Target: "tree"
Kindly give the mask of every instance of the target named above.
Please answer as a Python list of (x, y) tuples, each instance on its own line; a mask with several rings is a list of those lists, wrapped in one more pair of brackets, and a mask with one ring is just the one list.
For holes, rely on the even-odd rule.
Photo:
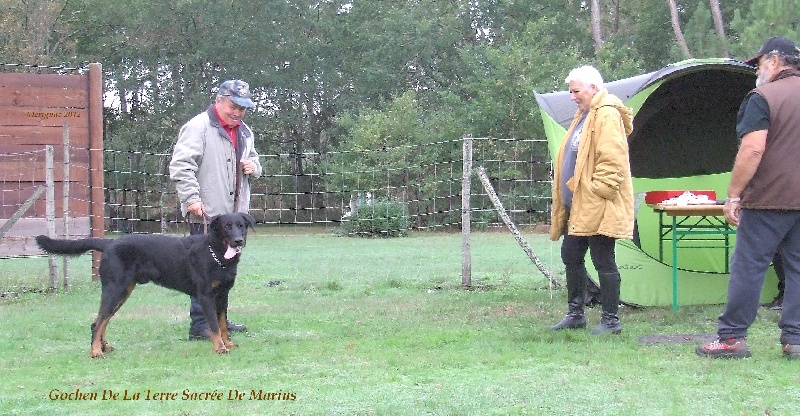
[(693, 56), (684, 37), (681, 27), (681, 23), (680, 14), (678, 7), (675, 0), (667, 0), (669, 5), (670, 10), (671, 22), (674, 35), (677, 43), (685, 57), (686, 58), (690, 58)]
[(603, 35), (601, 23), (601, 17), (600, 0), (591, 0), (591, 31), (595, 46), (595, 50), (598, 51), (602, 48), (604, 40), (603, 39)]
[(796, 41), (800, 41), (800, 19), (798, 19), (798, 10), (800, 10), (800, 0), (753, 0), (749, 5), (742, 4), (740, 8), (734, 10), (734, 16), (729, 27), (738, 35), (737, 42), (731, 45), (731, 54), (742, 59), (749, 59), (770, 36), (785, 36)]
[(725, 33), (725, 27), (721, 10), (719, 0), (709, 0), (714, 23), (714, 27), (717, 34), (719, 38), (722, 49), (722, 57), (729, 57), (729, 52), (727, 46), (727, 39)]
[(66, 56), (68, 52), (72, 49), (69, 41), (70, 31), (59, 20), (63, 15), (67, 0), (6, 0), (0, 7), (3, 16), (0, 22), (0, 30), (4, 35), (0, 37), (0, 43), (3, 57), (8, 60), (15, 60), (21, 63), (36, 65), (46, 65)]
[(706, 3), (701, 1), (697, 3), (697, 7), (688, 19), (685, 29), (685, 34), (686, 40), (690, 47), (696, 57), (705, 58), (710, 58), (723, 57), (725, 48), (724, 44), (720, 44), (720, 40), (713, 28), (712, 17)]

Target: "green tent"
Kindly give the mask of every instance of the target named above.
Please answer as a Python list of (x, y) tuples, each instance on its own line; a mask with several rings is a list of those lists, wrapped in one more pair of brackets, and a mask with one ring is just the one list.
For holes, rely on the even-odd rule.
[[(666, 190), (714, 190), (719, 198), (724, 198), (732, 165), (738, 148), (738, 139), (735, 131), (736, 115), (743, 97), (754, 87), (755, 75), (753, 68), (738, 61), (727, 59), (692, 60), (672, 64), (657, 71), (607, 83), (605, 87), (634, 109), (634, 130), (629, 139), (631, 167), (636, 195), (636, 241), (620, 240), (617, 245), (617, 262), (622, 275), (621, 300), (628, 303), (647, 306), (665, 306), (673, 303), (673, 283), (671, 241), (663, 241), (658, 214), (644, 202), (644, 194), (649, 191)], [(696, 247), (679, 249), (678, 293), (679, 305), (725, 303), (727, 296), (727, 261), (723, 248)], [(577, 108), (566, 91), (535, 95), (541, 111), (552, 159), (553, 159)], [(777, 292), (777, 281), (771, 268), (762, 295), (762, 302), (770, 301)]]

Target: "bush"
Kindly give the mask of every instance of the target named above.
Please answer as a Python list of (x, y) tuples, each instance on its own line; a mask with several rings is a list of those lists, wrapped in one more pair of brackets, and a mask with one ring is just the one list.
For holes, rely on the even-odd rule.
[(341, 224), (340, 231), (341, 235), (369, 237), (400, 237), (408, 235), (409, 220), (410, 222), (408, 211), (405, 203), (380, 199), (370, 204), (358, 206), (354, 212)]

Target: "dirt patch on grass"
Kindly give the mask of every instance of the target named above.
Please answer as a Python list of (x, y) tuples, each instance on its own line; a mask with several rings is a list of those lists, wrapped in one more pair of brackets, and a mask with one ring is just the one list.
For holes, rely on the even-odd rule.
[(497, 289), (497, 287), (493, 285), (485, 284), (476, 284), (478, 285), (473, 285), (465, 287), (463, 288), (468, 291), (484, 292), (493, 291)]
[(717, 338), (717, 334), (678, 334), (672, 335), (668, 334), (644, 336), (638, 338), (639, 342), (648, 345), (667, 344), (686, 343), (690, 343), (711, 341)]

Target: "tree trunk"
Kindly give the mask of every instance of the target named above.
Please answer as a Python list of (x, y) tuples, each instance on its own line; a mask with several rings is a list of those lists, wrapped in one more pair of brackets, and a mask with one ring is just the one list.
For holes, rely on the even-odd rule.
[(725, 32), (722, 14), (720, 8), (720, 4), (719, 0), (710, 0), (710, 6), (714, 23), (715, 30), (720, 40), (720, 44), (721, 52), (723, 57), (728, 58), (729, 54)]
[(621, 20), (621, 1), (617, 0), (618, 1), (614, 1), (613, 10), (612, 26), (611, 33), (614, 35), (618, 34), (620, 30)]
[(599, 0), (591, 0), (591, 30), (595, 46), (596, 54), (603, 45), (603, 40), (601, 24), (601, 17)]
[(676, 40), (686, 58), (692, 58), (692, 54), (689, 48), (681, 29), (679, 12), (675, 0), (667, 0), (670, 8), (671, 14), (671, 21)]

